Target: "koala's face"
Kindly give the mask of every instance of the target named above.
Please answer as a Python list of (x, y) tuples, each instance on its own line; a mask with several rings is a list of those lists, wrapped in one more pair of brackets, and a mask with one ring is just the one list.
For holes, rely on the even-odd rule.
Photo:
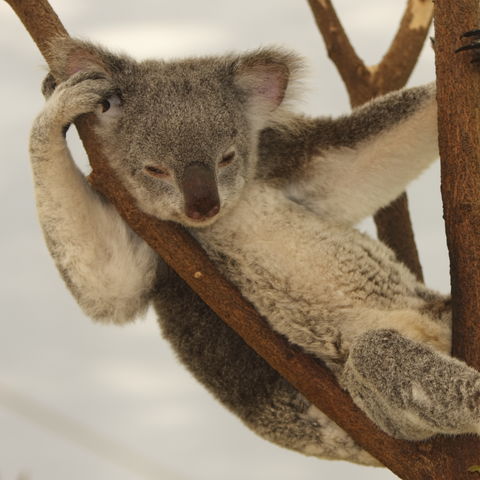
[(254, 173), (258, 132), (264, 126), (270, 115), (282, 102), (288, 80), (289, 70), (286, 64), (291, 58), (282, 52), (266, 51), (239, 57), (200, 58), (173, 62), (147, 61), (139, 63), (126, 57), (119, 57), (85, 43), (77, 42), (67, 55), (71, 70), (77, 71), (85, 66), (103, 70), (112, 81), (112, 89), (117, 93), (106, 100), (97, 112), (98, 119), (97, 132), (101, 137), (112, 166), (143, 211), (162, 219), (175, 221), (190, 227), (201, 227), (212, 223), (237, 202), (245, 185)]
[(231, 79), (208, 61), (198, 61), (184, 64), (167, 64), (159, 62), (148, 62), (134, 66), (134, 79), (112, 78), (119, 94), (109, 100), (110, 108), (104, 112), (98, 112), (99, 121), (98, 132), (104, 140), (112, 165), (144, 211), (162, 219), (172, 220), (190, 226), (203, 226), (212, 222), (236, 202), (248, 177), (253, 173), (256, 131), (252, 128), (240, 94), (233, 86)]

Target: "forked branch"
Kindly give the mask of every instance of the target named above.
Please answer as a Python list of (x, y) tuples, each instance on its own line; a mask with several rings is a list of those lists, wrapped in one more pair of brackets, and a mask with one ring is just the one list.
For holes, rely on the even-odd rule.
[[(428, 32), (433, 13), (433, 3), (429, 0), (408, 0), (407, 5), (394, 40), (379, 65), (367, 67), (354, 50), (330, 0), (308, 0), (317, 24), (324, 39), (329, 56), (336, 66), (348, 91), (351, 105), (358, 106), (377, 96), (404, 87), (416, 63)], [(419, 279), (423, 280), (422, 268), (419, 259), (410, 218), (406, 194), (404, 194), (389, 206), (376, 214), (375, 219), (379, 238), (394, 250), (399, 260), (406, 264)]]

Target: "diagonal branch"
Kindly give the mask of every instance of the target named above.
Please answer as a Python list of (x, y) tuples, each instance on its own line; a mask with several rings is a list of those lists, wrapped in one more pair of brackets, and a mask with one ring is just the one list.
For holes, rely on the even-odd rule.
[[(266, 323), (229, 283), (219, 275), (215, 267), (202, 250), (183, 229), (173, 224), (162, 222), (139, 211), (130, 195), (115, 177), (93, 133), (88, 117), (76, 125), (94, 169), (93, 182), (110, 200), (133, 229), (141, 236), (160, 254), (218, 315), (222, 317), (248, 344), (307, 398), (353, 437), (356, 442), (405, 480), (422, 480), (445, 479), (466, 480), (471, 477), (465, 468), (459, 472), (455, 467), (457, 452), (450, 447), (451, 443), (466, 449), (470, 438), (457, 438), (455, 442), (439, 440), (426, 443), (417, 443), (395, 440), (379, 430), (353, 403), (349, 395), (338, 386), (332, 374), (324, 365), (294, 348), (282, 337), (274, 333)], [(68, 34), (46, 0), (7, 0), (20, 18), (48, 60), (47, 42), (55, 36)]]
[[(433, 6), (430, 0), (408, 0), (405, 11), (396, 34), (389, 49), (378, 66), (367, 67), (354, 50), (330, 0), (308, 0), (318, 26), (324, 39), (329, 56), (335, 64), (346, 86), (352, 106), (358, 106), (379, 95), (403, 87), (411, 74), (424, 43), (432, 18)], [(422, 270), (415, 243), (408, 207), (408, 197), (404, 194), (387, 208), (383, 209), (374, 216), (379, 238), (394, 250), (398, 259), (407, 265), (419, 279), (423, 280)]]

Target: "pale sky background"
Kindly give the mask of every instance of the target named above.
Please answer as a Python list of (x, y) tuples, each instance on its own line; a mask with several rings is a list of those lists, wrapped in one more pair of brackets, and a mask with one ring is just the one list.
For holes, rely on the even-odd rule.
[[(382, 480), (397, 478), (387, 471), (304, 457), (270, 444), (254, 435), (209, 395), (176, 360), (167, 343), (161, 337), (153, 314), (124, 328), (94, 324), (78, 308), (59, 277), (48, 254), (37, 223), (27, 149), (29, 128), (43, 101), (40, 92), (43, 62), (30, 38), (6, 3), (0, 2), (0, 141), (1, 147), (0, 204), (0, 306), (0, 480), (139, 480), (144, 479), (177, 480), (284, 480), (355, 479)], [(310, 66), (309, 87), (299, 109), (315, 115), (335, 115), (349, 110), (345, 91), (333, 65), (329, 61), (306, 1), (294, 0), (154, 0), (129, 2), (84, 0), (80, 2), (53, 1), (53, 6), (71, 34), (95, 40), (138, 57), (166, 57), (213, 53), (277, 44), (296, 50), (307, 58)], [(409, 192), (416, 234), (428, 284), (446, 293), (449, 289), (448, 266), (440, 204), (438, 164), (412, 185)], [(396, 30), (405, 2), (397, 0), (335, 1), (339, 14), (358, 52), (370, 65), (379, 62)], [(434, 79), (433, 53), (425, 48), (410, 84), (420, 84)], [(360, 227), (371, 231), (370, 221)]]

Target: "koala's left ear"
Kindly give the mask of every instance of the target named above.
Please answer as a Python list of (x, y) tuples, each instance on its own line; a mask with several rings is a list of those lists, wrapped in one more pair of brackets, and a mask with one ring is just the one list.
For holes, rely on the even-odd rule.
[(289, 82), (301, 67), (301, 60), (295, 55), (276, 49), (263, 49), (258, 51), (239, 57), (234, 64), (234, 82), (237, 87), (245, 93), (247, 102), (252, 109), (258, 114), (265, 114), (267, 115), (275, 110), (281, 105), (285, 98)]
[(65, 80), (75, 73), (86, 70), (92, 70), (104, 73), (108, 76), (124, 69), (124, 65), (128, 59), (124, 56), (115, 55), (106, 50), (91, 43), (67, 37), (57, 37), (51, 41), (49, 46), (51, 53), (51, 70), (55, 78), (61, 81)]

